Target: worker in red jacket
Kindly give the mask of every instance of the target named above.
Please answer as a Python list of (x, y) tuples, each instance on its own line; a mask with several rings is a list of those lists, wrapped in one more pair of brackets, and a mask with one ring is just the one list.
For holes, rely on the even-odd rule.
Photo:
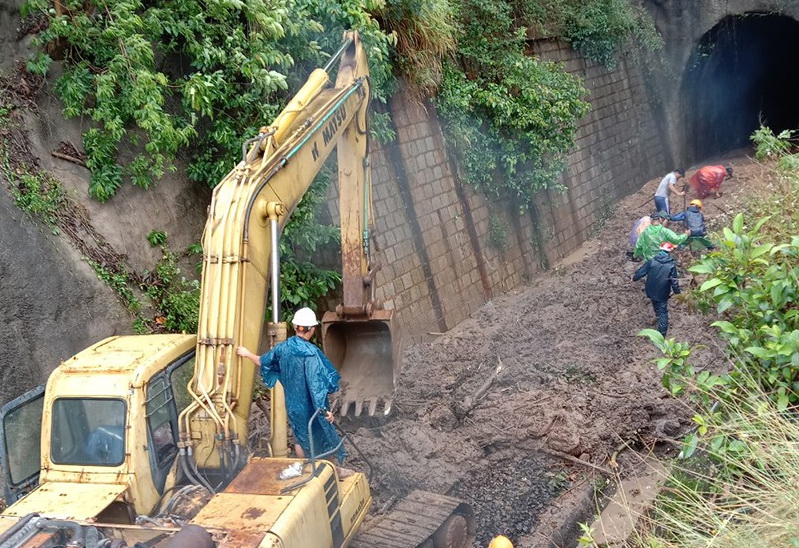
[(721, 196), (720, 186), (724, 180), (732, 178), (733, 174), (733, 170), (731, 166), (726, 166), (717, 165), (713, 166), (705, 166), (699, 169), (689, 180), (691, 186), (695, 189), (700, 200), (705, 198), (712, 193), (718, 198)]

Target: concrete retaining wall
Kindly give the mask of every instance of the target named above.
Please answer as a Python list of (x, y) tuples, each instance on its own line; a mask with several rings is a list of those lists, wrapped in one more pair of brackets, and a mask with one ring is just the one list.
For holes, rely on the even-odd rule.
[[(533, 51), (543, 59), (563, 62), (568, 71), (584, 80), (594, 110), (582, 121), (575, 151), (569, 156), (562, 182), (568, 189), (565, 193), (543, 192), (538, 195), (530, 212), (521, 215), (512, 204), (490, 203), (459, 179), (445, 147), (445, 141), (433, 105), (414, 105), (397, 96), (390, 104), (398, 139), (372, 152), (375, 225), (372, 240), (383, 268), (378, 277), (378, 297), (385, 301), (386, 308), (396, 308), (404, 342), (425, 340), (429, 333), (443, 332), (463, 320), (494, 296), (529, 281), (536, 273), (578, 248), (619, 199), (637, 190), (645, 182), (674, 168), (658, 99), (650, 96), (641, 69), (626, 59), (613, 72), (584, 59), (561, 42), (544, 40), (533, 42)], [(506, 229), (506, 245), (499, 250), (489, 245), (491, 215)], [(331, 196), (331, 216), (337, 219), (335, 196)]]

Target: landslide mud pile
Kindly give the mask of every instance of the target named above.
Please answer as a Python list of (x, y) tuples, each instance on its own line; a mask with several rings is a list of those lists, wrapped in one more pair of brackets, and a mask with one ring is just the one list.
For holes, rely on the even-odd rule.
[[(601, 467), (623, 445), (651, 449), (659, 441), (676, 437), (690, 425), (690, 411), (661, 388), (660, 375), (652, 361), (659, 353), (638, 331), (655, 326), (654, 313), (639, 284), (629, 280), (638, 264), (626, 260), (627, 235), (634, 220), (649, 212), (657, 180), (648, 182), (640, 192), (625, 199), (594, 240), (587, 243), (577, 257), (527, 285), (488, 303), (469, 319), (433, 341), (406, 349), (393, 415), (383, 423), (343, 425), (376, 468), (378, 509), (412, 487), (453, 494), (470, 502), (477, 513), (479, 546), (484, 546), (495, 533), (504, 533), (526, 547), (523, 537), (537, 526), (539, 515), (562, 489), (591, 467), (573, 464), (564, 454)], [(670, 337), (698, 345), (692, 363), (717, 370), (725, 364), (708, 319), (673, 299), (670, 306)], [(732, 159), (739, 175), (724, 184), (725, 195), (705, 206), (706, 217), (719, 223), (735, 211), (736, 203), (757, 167), (741, 156)], [(498, 367), (502, 367), (485, 394), (474, 401)], [(691, 258), (681, 254), (677, 262), (684, 264)]]

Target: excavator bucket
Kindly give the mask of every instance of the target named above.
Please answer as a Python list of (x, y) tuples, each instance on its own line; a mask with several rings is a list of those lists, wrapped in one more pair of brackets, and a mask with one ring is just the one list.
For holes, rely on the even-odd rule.
[(322, 339), (324, 352), (341, 374), (340, 411), (342, 416), (347, 415), (352, 406), (354, 416), (360, 416), (365, 407), (369, 416), (373, 416), (379, 411), (386, 416), (390, 413), (392, 404), (395, 382), (400, 356), (400, 344), (393, 325), (393, 310), (377, 310), (368, 316), (343, 318), (334, 312), (326, 312), (322, 319)]

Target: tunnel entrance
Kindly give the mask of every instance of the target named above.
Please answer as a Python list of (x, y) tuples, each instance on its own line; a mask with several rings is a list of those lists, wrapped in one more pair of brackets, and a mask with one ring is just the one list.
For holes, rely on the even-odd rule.
[(726, 17), (703, 36), (690, 57), (683, 80), (682, 93), (686, 132), (686, 156), (689, 164), (747, 145), (752, 132), (762, 124), (771, 128), (775, 133), (799, 127), (799, 102), (796, 98), (796, 90), (799, 85), (799, 73), (796, 69), (799, 49), (799, 22), (787, 16), (754, 12)]

